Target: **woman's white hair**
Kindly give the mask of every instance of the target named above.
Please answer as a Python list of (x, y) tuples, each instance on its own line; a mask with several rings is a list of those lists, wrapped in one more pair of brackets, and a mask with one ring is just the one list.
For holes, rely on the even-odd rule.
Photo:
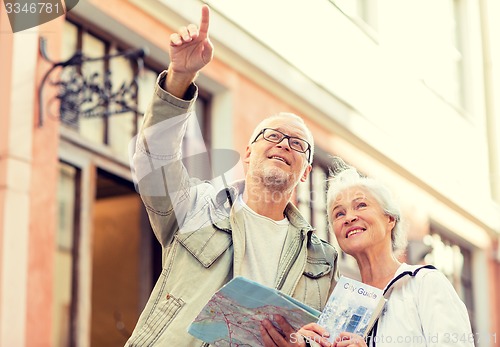
[(348, 165), (339, 157), (333, 157), (333, 163), (330, 172), (329, 187), (327, 193), (327, 206), (328, 220), (331, 228), (333, 228), (331, 221), (331, 210), (332, 204), (342, 192), (352, 187), (361, 187), (365, 189), (375, 198), (386, 215), (390, 216), (396, 221), (391, 234), (392, 246), (392, 250), (396, 256), (400, 255), (406, 249), (407, 243), (407, 237), (405, 227), (404, 229), (400, 208), (390, 191), (387, 187), (377, 180), (361, 175), (355, 168)]

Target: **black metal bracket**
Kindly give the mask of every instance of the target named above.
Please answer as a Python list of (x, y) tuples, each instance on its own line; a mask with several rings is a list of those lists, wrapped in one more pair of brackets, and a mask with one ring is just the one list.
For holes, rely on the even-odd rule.
[[(137, 78), (144, 66), (144, 57), (148, 54), (145, 48), (125, 51), (100, 57), (87, 57), (81, 51), (77, 51), (66, 61), (57, 62), (50, 59), (47, 53), (46, 38), (40, 37), (40, 53), (43, 59), (52, 64), (51, 68), (45, 73), (38, 88), (39, 112), (38, 126), (42, 127), (45, 120), (44, 89), (51, 75), (56, 69), (62, 68), (60, 80), (48, 82), (60, 88), (57, 96), (47, 102), (49, 106), (53, 101), (60, 100), (60, 112), (67, 114), (77, 121), (79, 117), (107, 117), (113, 114), (123, 113), (131, 111), (138, 112), (135, 106), (138, 89)], [(77, 67), (89, 62), (102, 61), (108, 61), (118, 57), (125, 58), (136, 62), (138, 68), (134, 74), (133, 80), (129, 83), (124, 82), (117, 91), (113, 91), (110, 69), (104, 73), (103, 82), (100, 82), (100, 76), (97, 72), (89, 76), (85, 76), (77, 71)], [(62, 73), (67, 67), (71, 70), (66, 76)]]

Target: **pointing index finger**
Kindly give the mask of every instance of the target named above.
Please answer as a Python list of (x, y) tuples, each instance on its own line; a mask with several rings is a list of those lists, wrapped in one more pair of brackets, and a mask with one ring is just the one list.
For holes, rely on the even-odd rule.
[(203, 5), (202, 9), (201, 24), (200, 22), (199, 36), (203, 39), (207, 37), (208, 37), (209, 23), (210, 10), (208, 6), (209, 5)]

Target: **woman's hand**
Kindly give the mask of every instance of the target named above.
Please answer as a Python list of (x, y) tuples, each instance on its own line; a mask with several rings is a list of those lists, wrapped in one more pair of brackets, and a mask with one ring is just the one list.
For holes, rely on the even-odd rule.
[(323, 347), (330, 347), (334, 345), (328, 341), (330, 334), (325, 328), (321, 326), (316, 323), (311, 323), (306, 325), (299, 329), (298, 334), (299, 334), (305, 337), (305, 339), (311, 342), (314, 342)]

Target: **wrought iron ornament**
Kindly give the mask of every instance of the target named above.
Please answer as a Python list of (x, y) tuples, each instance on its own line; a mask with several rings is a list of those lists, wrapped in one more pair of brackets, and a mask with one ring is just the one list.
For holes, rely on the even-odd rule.
[[(39, 88), (39, 127), (43, 126), (45, 118), (45, 108), (43, 94), (44, 88), (47, 83), (58, 87), (58, 94), (47, 102), (47, 107), (51, 116), (63, 119), (66, 124), (77, 125), (80, 118), (101, 117), (130, 112), (139, 112), (136, 107), (137, 103), (138, 86), (137, 79), (144, 66), (143, 59), (147, 53), (145, 49), (129, 50), (100, 57), (87, 57), (81, 51), (77, 51), (67, 61), (55, 62), (49, 59), (46, 50), (46, 39), (40, 38), (40, 52), (43, 58), (53, 65), (45, 74)], [(137, 68), (131, 82), (123, 82), (116, 91), (111, 80), (112, 72), (108, 69), (103, 75), (96, 72), (88, 76), (80, 72), (82, 67), (85, 63), (99, 61), (107, 61), (119, 57), (125, 58), (136, 62)], [(59, 100), (59, 116), (50, 113), (50, 106)], [(61, 68), (59, 79), (54, 81), (48, 79), (57, 68)]]

